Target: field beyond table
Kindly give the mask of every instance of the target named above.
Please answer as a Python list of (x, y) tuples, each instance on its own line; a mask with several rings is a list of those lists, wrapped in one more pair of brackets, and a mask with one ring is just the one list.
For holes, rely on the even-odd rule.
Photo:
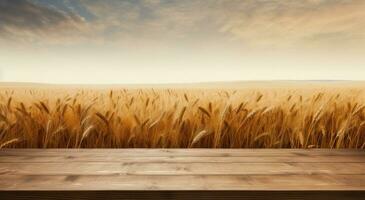
[(48, 194), (57, 194), (62, 196), (63, 192), (68, 191), (67, 195), (88, 192), (101, 192), (115, 195), (128, 194), (137, 198), (139, 192), (163, 195), (163, 193), (180, 196), (189, 193), (194, 194), (213, 194), (219, 192), (219, 194), (210, 196), (217, 198), (226, 191), (231, 191), (227, 197), (233, 194), (238, 199), (243, 192), (252, 195), (254, 191), (256, 195), (272, 192), (272, 198), (276, 195), (291, 194), (310, 192), (311, 195), (320, 194), (326, 192), (338, 195), (343, 194), (347, 195), (352, 194), (354, 199), (364, 195), (365, 187), (365, 150), (341, 150), (319, 149), (306, 150), (300, 149), (1, 149), (0, 154), (0, 197), (16, 197), (14, 191), (20, 196), (24, 191), (29, 196), (32, 191), (37, 195)]

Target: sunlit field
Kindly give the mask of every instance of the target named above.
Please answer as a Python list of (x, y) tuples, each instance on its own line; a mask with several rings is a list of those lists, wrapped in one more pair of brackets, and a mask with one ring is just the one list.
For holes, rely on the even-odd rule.
[(365, 149), (365, 88), (360, 86), (353, 87), (307, 86), (303, 85), (296, 87), (267, 87), (209, 88), (159, 88), (143, 88), (113, 87), (107, 88), (79, 87), (40, 87), (36, 86), (22, 87), (3, 86), (0, 90), (0, 148), (352, 148)]

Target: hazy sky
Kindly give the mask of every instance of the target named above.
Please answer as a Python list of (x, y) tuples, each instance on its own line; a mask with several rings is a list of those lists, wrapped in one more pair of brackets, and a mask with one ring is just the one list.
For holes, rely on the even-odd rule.
[(178, 82), (200, 82), (207, 81), (300, 79), (332, 79), (365, 80), (365, 0), (123, 0), (0, 0), (0, 81), (15, 82), (84, 83), (155, 83)]

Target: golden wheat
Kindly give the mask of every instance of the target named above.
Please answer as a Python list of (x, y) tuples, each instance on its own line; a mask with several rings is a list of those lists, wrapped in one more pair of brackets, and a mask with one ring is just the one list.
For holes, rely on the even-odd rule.
[(294, 90), (282, 89), (157, 89), (82, 89), (2, 88), (0, 92), (0, 148), (166, 148), (187, 148), (191, 147), (218, 148), (352, 148), (365, 149), (365, 96), (362, 88), (344, 90), (333, 88), (298, 88)]

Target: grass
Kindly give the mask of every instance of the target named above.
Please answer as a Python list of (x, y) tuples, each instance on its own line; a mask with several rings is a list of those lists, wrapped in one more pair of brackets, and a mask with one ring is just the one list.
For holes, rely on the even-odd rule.
[(0, 148), (144, 148), (193, 148), (197, 147), (218, 148), (352, 148), (365, 149), (365, 97), (363, 89), (309, 88), (283, 89), (198, 89), (98, 89), (46, 89), (36, 88), (6, 88), (0, 90)]

